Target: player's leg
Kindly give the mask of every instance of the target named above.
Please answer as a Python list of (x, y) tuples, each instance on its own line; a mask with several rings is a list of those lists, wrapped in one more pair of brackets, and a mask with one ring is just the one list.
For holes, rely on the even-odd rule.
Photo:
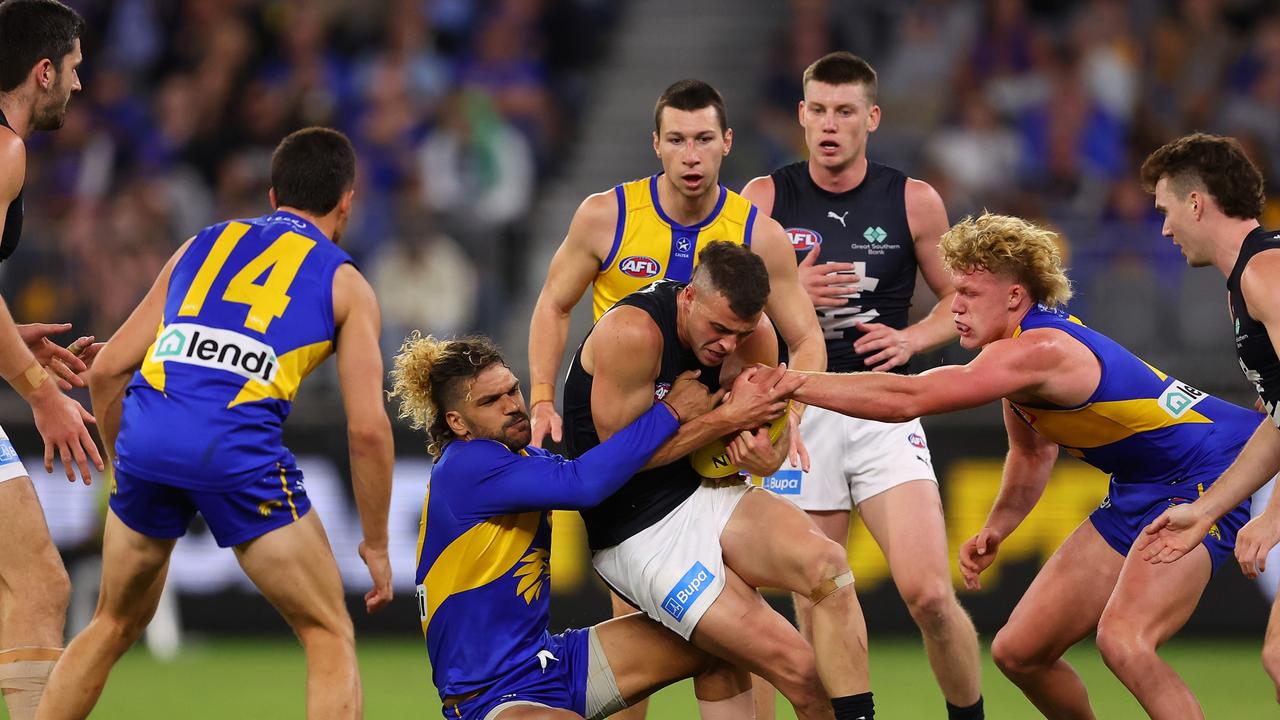
[(958, 708), (975, 706), (981, 695), (981, 665), (976, 631), (970, 618), (958, 601), (951, 581), (948, 550), (942, 505), (937, 484), (931, 479), (919, 479), (896, 485), (862, 501), (858, 507), (864, 523), (885, 554), (896, 586), (922, 634), (930, 666), (947, 703)]
[(324, 529), (316, 513), (306, 513), (298, 520), (235, 546), (236, 555), (244, 571), (269, 601), (275, 606), (297, 635), (305, 651), (307, 663), (307, 718), (359, 718), (362, 711), (362, 697), (356, 657), (353, 625), (345, 605), (342, 581)]
[[(634, 703), (629, 705), (612, 716), (618, 720), (646, 720), (648, 705), (648, 697), (646, 693)], [(636, 609), (611, 589), (610, 594), (612, 617), (616, 619), (625, 617), (635, 613)]]
[(528, 705), (520, 705), (502, 710), (486, 720), (571, 720), (576, 719), (581, 720), (582, 716), (569, 710), (540, 707)]
[[(21, 720), (33, 718), (49, 676), (63, 646), (63, 630), (70, 591), (68, 576), (50, 536), (33, 484), (14, 455), (14, 461), (0, 466), (0, 625), (0, 687), (11, 718)], [(0, 430), (0, 441), (9, 444)]]
[(1210, 554), (1203, 544), (1173, 563), (1151, 564), (1132, 551), (1126, 559), (1114, 590), (1099, 621), (1096, 643), (1107, 665), (1135, 696), (1152, 719), (1204, 718), (1199, 704), (1190, 689), (1174, 670), (1158, 656), (1157, 649), (1177, 632), (1191, 615), (1212, 573)]
[(1262, 654), (1262, 660), (1264, 668), (1276, 687), (1277, 702), (1280, 703), (1280, 595), (1278, 595), (1272, 606), (1269, 621), (1267, 626)]
[(725, 563), (751, 587), (777, 587), (807, 595), (814, 604), (809, 616), (812, 629), (813, 647), (822, 681), (832, 698), (858, 695), (869, 691), (866, 628), (853, 586), (845, 549), (818, 529), (806, 513), (787, 501), (768, 492), (754, 491), (742, 498), (720, 537)]
[(665, 627), (640, 613), (634, 613), (602, 623), (593, 628), (588, 694), (603, 698), (588, 704), (588, 715), (596, 705), (608, 709), (621, 702), (629, 705), (678, 680), (693, 677), (702, 720), (733, 720), (750, 717), (752, 712), (748, 674), (701, 650)]
[(993, 641), (991, 650), (994, 662), (1008, 678), (1016, 684), (1036, 707), (1048, 718), (1094, 718), (1087, 692), (1077, 673), (1061, 658), (1066, 650), (1094, 631), (1124, 563), (1124, 558), (1107, 543), (1090, 521), (1086, 519), (1063, 543), (1041, 570)]
[(695, 628), (691, 639), (695, 645), (737, 667), (744, 668), (764, 678), (780, 691), (792, 706), (800, 720), (833, 717), (831, 702), (818, 674), (817, 659), (811, 646), (789, 622), (770, 607), (761, 596), (730, 568), (725, 567), (725, 588), (703, 615)]
[(175, 539), (150, 537), (131, 528), (120, 519), (113, 508), (106, 516), (103, 541), (103, 568), (97, 606), (90, 624), (70, 643), (57, 664), (37, 716), (42, 720), (60, 720), (84, 718), (91, 712), (103, 689), (112, 666), (143, 632), (159, 601)]

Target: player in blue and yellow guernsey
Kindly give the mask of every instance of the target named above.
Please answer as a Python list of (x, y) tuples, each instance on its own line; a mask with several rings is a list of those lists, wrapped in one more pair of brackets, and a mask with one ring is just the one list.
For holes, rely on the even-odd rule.
[[(781, 410), (764, 395), (773, 385), (738, 382), (732, 400), (711, 411), (714, 399), (692, 371), (680, 375), (664, 398), (604, 443), (572, 461), (530, 445), (530, 422), (517, 379), (491, 341), (481, 336), (443, 341), (413, 334), (395, 359), (393, 395), (400, 396), (401, 414), (429, 436), (428, 450), (436, 461), (424, 505), (416, 580), (420, 617), (444, 717), (481, 720), (581, 717), (604, 717), (678, 679), (698, 675), (703, 720), (737, 717), (727, 696), (745, 690), (732, 687), (733, 671), (638, 612), (591, 628), (549, 633), (550, 509), (587, 509), (621, 487), (681, 425), (703, 414), (750, 414), (753, 408)], [(783, 372), (774, 370), (764, 375), (778, 381)]]
[(960, 548), (960, 569), (969, 588), (979, 588), (979, 574), (992, 563), (1000, 545), (1038, 502), (1060, 448), (1111, 475), (1109, 495), (1048, 561), (994, 640), (991, 651), (997, 665), (1047, 717), (1094, 717), (1083, 683), (1062, 657), (1067, 648), (1095, 632), (1102, 657), (1153, 718), (1197, 718), (1204, 717), (1190, 689), (1155, 651), (1186, 623), (1214, 569), (1231, 556), (1236, 533), (1250, 516), (1247, 501), (1221, 516), (1203, 545), (1171, 564), (1149, 564), (1133, 546), (1143, 527), (1171, 506), (1195, 501), (1232, 462), (1264, 416), (1224, 402), (1157, 370), (1060, 309), (1071, 293), (1053, 233), (1016, 218), (986, 214), (961, 221), (945, 234), (939, 247), (958, 293), (951, 306), (963, 348), (982, 350), (969, 365), (940, 367), (915, 376), (880, 373), (810, 375), (795, 398), (857, 417), (891, 421), (970, 408), (1003, 398), (1010, 447), (1001, 488), (984, 528)]
[(371, 613), (391, 601), (387, 527), (393, 449), (389, 423), (382, 401), (382, 361), (378, 352), (379, 310), (371, 288), (337, 244), (351, 211), (356, 156), (347, 138), (334, 130), (311, 128), (287, 136), (272, 155), (270, 200), (276, 211), (264, 217), (227, 222), (206, 228), (176, 252), (139, 306), (102, 351), (90, 373), (90, 392), (115, 472), (103, 542), (102, 590), (93, 621), (69, 646), (56, 667), (38, 718), (83, 718), (92, 710), (112, 665), (140, 634), (157, 606), (173, 544), (199, 512), (220, 546), (233, 546), (243, 570), (287, 620), (302, 642), (308, 663), (308, 717), (360, 718), (361, 694), (351, 620), (345, 608), (342, 580), (319, 519), (310, 509), (300, 473), (280, 434), (301, 380), (335, 350), (347, 421), (354, 489), (364, 531), (360, 549), (375, 586), (364, 598)]

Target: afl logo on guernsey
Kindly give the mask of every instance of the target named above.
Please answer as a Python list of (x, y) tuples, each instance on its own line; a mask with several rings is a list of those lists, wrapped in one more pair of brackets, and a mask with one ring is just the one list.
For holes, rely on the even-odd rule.
[(656, 277), (661, 272), (661, 266), (655, 259), (645, 256), (629, 256), (620, 261), (618, 267), (621, 272), (630, 277), (643, 278), (649, 278)]
[(810, 250), (822, 243), (822, 236), (815, 231), (804, 228), (788, 228), (786, 232), (794, 250), (799, 253)]

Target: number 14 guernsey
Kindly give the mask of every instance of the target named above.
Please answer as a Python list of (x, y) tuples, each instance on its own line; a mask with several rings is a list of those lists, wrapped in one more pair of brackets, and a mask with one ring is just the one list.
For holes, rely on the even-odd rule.
[(334, 273), (352, 258), (311, 223), (291, 213), (279, 211), (264, 217), (217, 224), (200, 232), (174, 266), (167, 290), (162, 324), (126, 392), (116, 451), (120, 470), (150, 481), (192, 489), (228, 491), (253, 483), (279, 464), (292, 464), (292, 456), (283, 445), (281, 431), (301, 381), (333, 351), (335, 339), (332, 293)]

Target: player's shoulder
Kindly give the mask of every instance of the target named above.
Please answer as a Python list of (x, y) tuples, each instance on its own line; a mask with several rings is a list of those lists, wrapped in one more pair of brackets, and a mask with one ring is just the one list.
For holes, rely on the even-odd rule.
[(19, 136), (7, 128), (0, 127), (0, 186), (13, 186), (11, 192), (16, 193), (25, 178), (26, 162), (26, 155), (25, 144)]
[(904, 196), (908, 211), (914, 206), (943, 206), (943, 201), (941, 196), (933, 186), (926, 181), (907, 176), (905, 181)]

